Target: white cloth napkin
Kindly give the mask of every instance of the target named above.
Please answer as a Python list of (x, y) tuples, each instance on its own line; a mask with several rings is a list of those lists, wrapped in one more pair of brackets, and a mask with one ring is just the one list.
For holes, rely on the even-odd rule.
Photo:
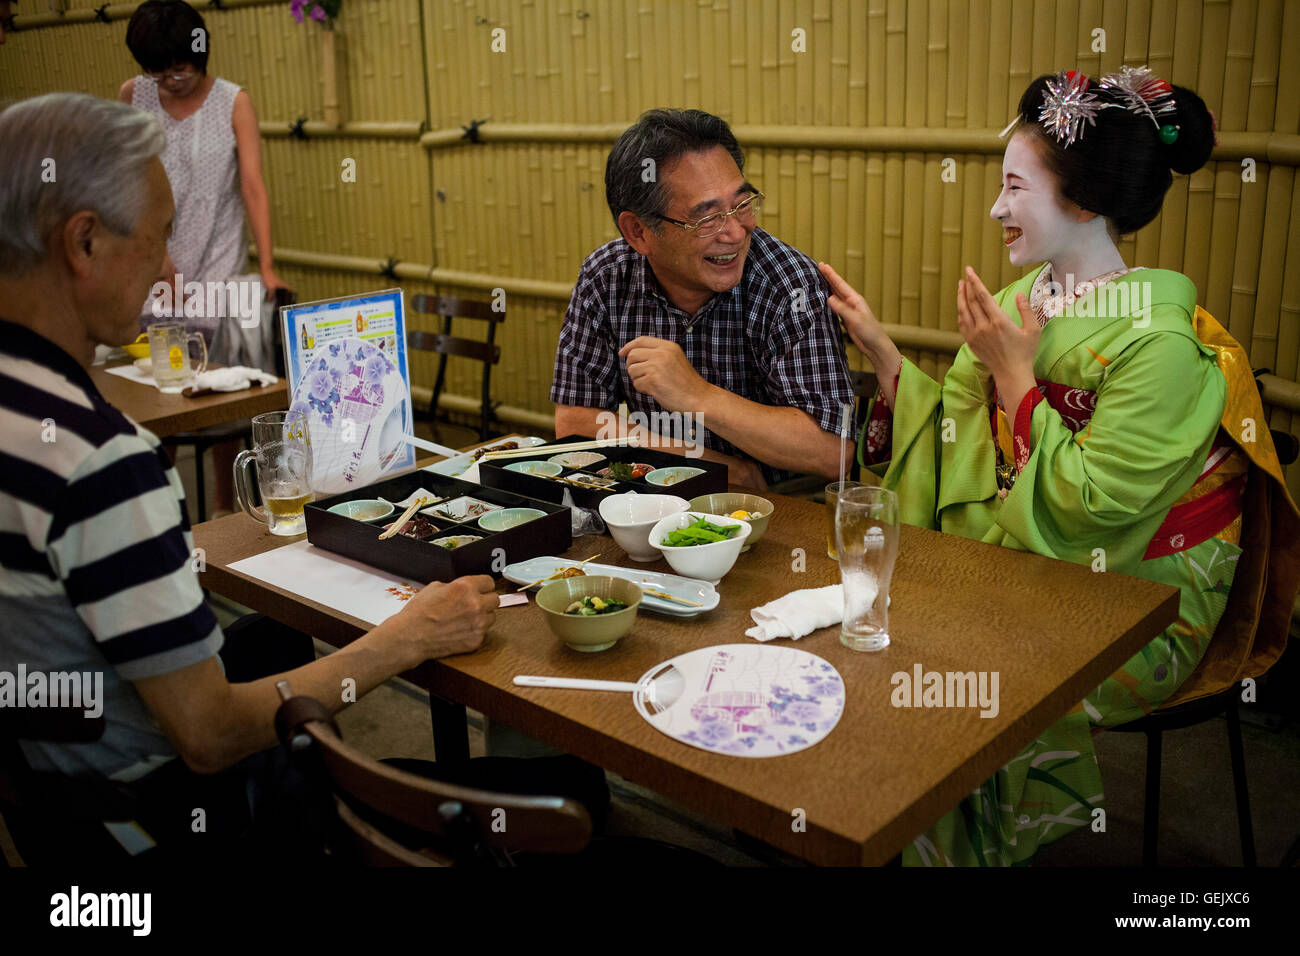
[(747, 630), (745, 634), (761, 642), (786, 637), (797, 639), (817, 629), (839, 623), (843, 617), (843, 599), (842, 584), (819, 588), (798, 590), (750, 611), (756, 626)]
[(245, 366), (232, 366), (204, 372), (196, 377), (193, 388), (194, 392), (210, 391), (227, 392), (242, 390), (251, 387), (255, 383), (260, 386), (267, 386), (278, 381), (277, 377), (256, 368)]

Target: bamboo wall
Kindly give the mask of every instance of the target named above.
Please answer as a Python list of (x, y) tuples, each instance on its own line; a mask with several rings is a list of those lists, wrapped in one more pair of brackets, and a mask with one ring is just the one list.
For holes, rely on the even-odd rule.
[[(864, 293), (885, 322), (956, 333), (952, 290), (962, 265), (970, 262), (993, 288), (1015, 279), (988, 211), (999, 189), (1001, 130), (1030, 78), (1074, 66), (1091, 75), (1139, 63), (1199, 92), (1220, 119), (1221, 144), (1213, 163), (1191, 177), (1177, 177), (1160, 218), (1121, 245), (1126, 262), (1182, 270), (1196, 282), (1201, 301), (1248, 348), (1253, 362), (1294, 383), (1300, 366), (1300, 73), (1280, 70), (1282, 51), (1300, 49), (1300, 4), (1277, 0), (762, 0), (345, 0), (340, 24), (344, 128), (322, 127), (321, 28), (292, 22), (286, 1), (225, 0), (225, 10), (203, 9), (211, 31), (210, 70), (249, 89), (260, 115), (280, 274), (308, 299), (385, 286), (377, 264), (393, 258), (408, 292), (436, 290), (485, 298), (495, 286), (508, 290), (498, 400), (545, 415), (555, 340), (570, 288), (585, 254), (616, 234), (603, 199), (603, 166), (612, 138), (645, 108), (667, 105), (705, 108), (731, 121), (748, 153), (747, 175), (768, 194), (761, 225), (817, 258), (827, 259)], [(136, 70), (122, 39), (131, 4), (109, 7), (110, 22), (66, 22), (97, 6), (94, 0), (69, 0), (65, 21), (49, 25), (39, 0), (23, 0), (16, 32), (0, 50), (0, 92), (13, 98), (67, 88), (109, 96)], [(1272, 412), (1272, 426), (1300, 432), (1300, 401), (1284, 398)], [(475, 369), (452, 362), (450, 390), (476, 395)], [(948, 354), (910, 351), (927, 371), (943, 373)], [(485, 120), (479, 145), (460, 138), (461, 126)], [(310, 119), (306, 141), (284, 135), (300, 116)], [(357, 183), (340, 182), (340, 162), (356, 159)], [(1254, 183), (1241, 180), (1245, 157), (1256, 160)], [(792, 50), (794, 29), (805, 30), (806, 53)], [(493, 30), (504, 29), (505, 52), (492, 52)], [(432, 380), (429, 364), (416, 363), (416, 382)], [(942, 181), (947, 158), (955, 162), (956, 182)], [(1094, 29), (1105, 30), (1104, 50), (1095, 51)]]

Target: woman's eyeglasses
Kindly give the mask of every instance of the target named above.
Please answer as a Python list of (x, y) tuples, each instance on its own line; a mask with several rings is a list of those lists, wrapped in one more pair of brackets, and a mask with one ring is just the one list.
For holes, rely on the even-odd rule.
[(181, 70), (171, 70), (164, 72), (151, 72), (147, 71), (143, 74), (155, 83), (161, 83), (166, 79), (170, 79), (174, 81), (182, 81), (187, 80), (197, 75), (198, 70), (191, 65), (187, 65)]

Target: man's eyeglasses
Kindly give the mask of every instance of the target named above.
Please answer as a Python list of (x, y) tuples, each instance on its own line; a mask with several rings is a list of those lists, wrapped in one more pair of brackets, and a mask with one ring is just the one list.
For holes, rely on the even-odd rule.
[(187, 65), (183, 70), (179, 70), (163, 72), (151, 72), (147, 71), (143, 74), (155, 83), (161, 83), (166, 79), (170, 79), (174, 81), (183, 81), (191, 78), (197, 74), (198, 70), (191, 65)]
[(698, 238), (708, 238), (719, 234), (726, 226), (727, 219), (732, 216), (737, 216), (739, 221), (746, 226), (752, 224), (764, 198), (764, 194), (755, 192), (741, 202), (729, 212), (712, 214), (692, 222), (686, 222), (663, 216), (659, 218), (694, 233)]

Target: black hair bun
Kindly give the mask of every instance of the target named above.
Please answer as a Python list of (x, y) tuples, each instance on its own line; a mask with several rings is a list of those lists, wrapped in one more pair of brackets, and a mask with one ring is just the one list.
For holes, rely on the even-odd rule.
[(1190, 174), (1202, 168), (1208, 160), (1215, 143), (1214, 125), (1213, 120), (1203, 100), (1193, 91), (1184, 87), (1174, 86), (1174, 101), (1177, 108), (1172, 121), (1180, 127), (1176, 141), (1167, 147), (1170, 168), (1177, 173)]

